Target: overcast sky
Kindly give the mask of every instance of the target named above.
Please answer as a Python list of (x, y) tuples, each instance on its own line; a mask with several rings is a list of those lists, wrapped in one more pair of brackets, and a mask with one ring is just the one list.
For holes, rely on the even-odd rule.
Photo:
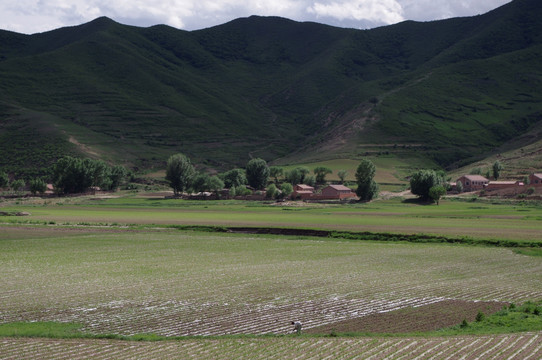
[(0, 29), (29, 34), (46, 31), (65, 26), (79, 25), (101, 16), (106, 16), (120, 23), (145, 27), (157, 24), (165, 24), (178, 28), (188, 30), (202, 29), (227, 22), (236, 18), (253, 15), (272, 16), (279, 16), (298, 21), (312, 21), (337, 26), (363, 29), (392, 24), (406, 20), (424, 21), (482, 14), (511, 1), (509, 0), (0, 0)]

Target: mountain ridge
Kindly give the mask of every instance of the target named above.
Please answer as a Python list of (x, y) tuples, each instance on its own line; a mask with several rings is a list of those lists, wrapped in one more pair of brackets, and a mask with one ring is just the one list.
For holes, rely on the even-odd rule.
[[(0, 159), (0, 167), (15, 173), (51, 163), (63, 153), (75, 154), (81, 150), (68, 145), (70, 136), (110, 161), (142, 169), (162, 166), (169, 153), (184, 152), (205, 167), (221, 169), (244, 164), (251, 156), (264, 158), (269, 161), (286, 158), (295, 161), (340, 157), (357, 158), (380, 147), (397, 156), (416, 152), (422, 143), (425, 158), (444, 167), (455, 167), (478, 159), (527, 132), (540, 122), (541, 65), (538, 57), (542, 40), (542, 22), (536, 16), (542, 12), (542, 5), (532, 0), (516, 0), (484, 15), (422, 23), (410, 21), (370, 30), (344, 29), (310, 22), (302, 23), (283, 18), (251, 16), (206, 29), (188, 32), (163, 25), (142, 28), (123, 25), (105, 17), (77, 26), (31, 35), (0, 31), (0, 95), (2, 152), (21, 147), (11, 139), (22, 123), (29, 129), (36, 120), (54, 136), (62, 151), (43, 151), (44, 144), (37, 147), (35, 157), (17, 151), (14, 159)], [(388, 149), (387, 144), (396, 144), (395, 149)]]

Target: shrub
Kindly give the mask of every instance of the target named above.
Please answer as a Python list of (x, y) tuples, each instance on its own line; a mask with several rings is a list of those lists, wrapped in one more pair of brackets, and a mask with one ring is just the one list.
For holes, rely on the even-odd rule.
[(37, 193), (43, 194), (47, 189), (47, 185), (45, 181), (44, 180), (40, 178), (35, 178), (37, 179), (32, 179), (29, 184), (31, 193), (35, 195)]
[(24, 188), (25, 184), (24, 180), (20, 179), (19, 179), (11, 182), (10, 186), (13, 191), (17, 192)]
[(279, 192), (275, 184), (270, 184), (267, 188), (266, 193), (266, 197), (272, 199), (276, 198)]
[(485, 318), (485, 314), (479, 311), (475, 318), (476, 322), (480, 322), (484, 320)]
[(469, 325), (466, 319), (464, 319), (460, 325), (460, 328), (465, 328), (469, 326)]
[(293, 190), (293, 186), (289, 183), (283, 183), (281, 187), (282, 195), (285, 198), (289, 197), (292, 194)]
[(531, 188), (527, 189), (527, 194), (530, 195), (534, 194), (535, 192), (535, 188), (533, 187), (529, 187)]
[(456, 189), (458, 193), (464, 192), (463, 191), (464, 188), (462, 183), (461, 181), (457, 181), (456, 185)]
[(236, 187), (231, 189), (230, 191), (234, 191), (235, 195), (231, 195), (234, 196), (247, 196), (252, 194), (252, 191), (249, 189), (244, 185), (240, 185)]
[(441, 185), (437, 185), (432, 187), (429, 189), (429, 197), (435, 202), (439, 205), (440, 200), (442, 196), (446, 194), (446, 189)]

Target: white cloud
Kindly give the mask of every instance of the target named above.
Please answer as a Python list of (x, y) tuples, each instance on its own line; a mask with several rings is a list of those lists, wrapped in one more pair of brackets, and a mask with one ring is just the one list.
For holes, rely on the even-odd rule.
[(189, 30), (205, 28), (227, 22), (235, 18), (253, 15), (280, 16), (299, 21), (316, 21), (338, 26), (358, 27), (391, 24), (407, 19), (420, 20), (430, 20), (484, 13), (505, 3), (510, 0), (486, 0), (482, 1), (462, 0), (247, 0), (243, 1), (235, 0), (8, 0), (0, 2), (0, 28), (25, 33), (32, 33), (49, 30), (63, 26), (75, 25), (90, 21), (100, 16), (107, 16), (121, 23), (139, 26), (148, 26), (156, 24), (165, 24)]
[(510, 0), (491, 0), (477, 1), (455, 0), (401, 0), (406, 18), (414, 20), (426, 21), (429, 20), (436, 20), (454, 17), (465, 16), (471, 16), (484, 13), (510, 2)]
[(327, 3), (316, 2), (307, 11), (314, 14), (318, 17), (330, 17), (342, 20), (348, 19), (351, 20), (366, 20), (377, 23), (392, 24), (404, 20), (402, 15), (403, 11), (402, 6), (395, 0), (344, 0), (339, 2), (335, 1)]

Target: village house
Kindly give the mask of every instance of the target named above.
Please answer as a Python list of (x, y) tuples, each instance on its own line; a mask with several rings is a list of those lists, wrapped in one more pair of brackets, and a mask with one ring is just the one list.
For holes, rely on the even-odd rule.
[(485, 189), (489, 191), (494, 190), (516, 187), (520, 187), (524, 186), (524, 183), (520, 181), (490, 181), (488, 185), (487, 185)]
[(480, 175), (464, 175), (457, 179), (456, 183), (460, 181), (463, 187), (463, 191), (467, 192), (474, 191), (482, 190), (482, 189), (489, 184), (489, 180), (486, 178)]
[(314, 194), (315, 189), (311, 186), (303, 184), (298, 184), (294, 186), (294, 190), (292, 194), (293, 199), (298, 198), (303, 200), (311, 198)]
[(532, 186), (542, 186), (542, 173), (534, 173), (529, 176), (529, 184)]
[(343, 185), (329, 185), (321, 190), (321, 194), (317, 197), (320, 199), (341, 199), (357, 198), (356, 194), (349, 188)]

